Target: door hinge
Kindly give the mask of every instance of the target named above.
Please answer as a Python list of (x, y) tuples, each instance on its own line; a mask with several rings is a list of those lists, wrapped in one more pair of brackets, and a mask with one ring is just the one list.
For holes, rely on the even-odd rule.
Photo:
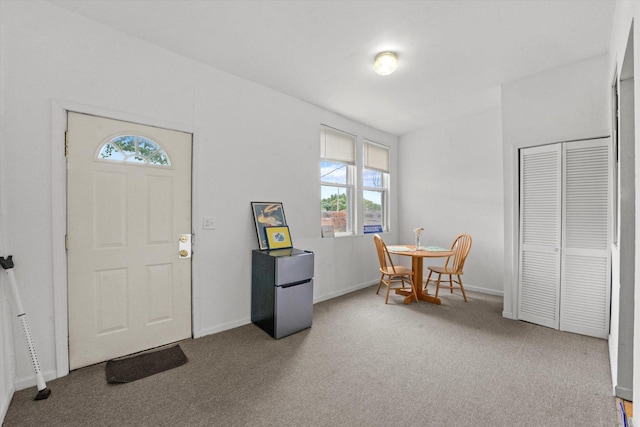
[(68, 131), (65, 131), (65, 157), (68, 157), (69, 142)]
[(65, 250), (68, 251), (68, 235), (65, 235)]

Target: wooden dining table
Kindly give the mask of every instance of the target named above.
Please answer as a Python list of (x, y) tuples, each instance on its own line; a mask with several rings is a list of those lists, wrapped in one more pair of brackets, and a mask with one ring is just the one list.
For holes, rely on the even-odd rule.
[[(422, 248), (416, 251), (414, 245), (391, 245), (386, 248), (392, 254), (412, 257), (413, 285), (419, 300), (421, 300), (436, 304), (441, 304), (440, 298), (428, 294), (428, 289), (422, 290), (423, 272), (423, 262), (424, 258), (431, 258), (448, 257), (454, 255), (454, 251), (448, 249), (438, 248)], [(395, 293), (406, 296), (403, 304), (407, 304), (415, 300), (414, 293), (410, 291), (396, 288)]]

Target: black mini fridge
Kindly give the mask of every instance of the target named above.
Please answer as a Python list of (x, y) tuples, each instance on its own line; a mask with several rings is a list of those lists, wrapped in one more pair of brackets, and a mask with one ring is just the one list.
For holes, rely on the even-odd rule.
[(309, 251), (292, 248), (272, 250), (252, 250), (252, 282), (251, 321), (276, 339), (282, 338), (312, 326), (313, 297), (314, 253)]

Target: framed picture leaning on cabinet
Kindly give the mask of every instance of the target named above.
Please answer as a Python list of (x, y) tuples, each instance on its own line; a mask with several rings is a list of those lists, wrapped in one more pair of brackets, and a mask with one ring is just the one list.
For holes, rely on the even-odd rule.
[(252, 209), (259, 246), (260, 250), (270, 249), (265, 231), (265, 227), (286, 226), (286, 220), (282, 202), (251, 202)]

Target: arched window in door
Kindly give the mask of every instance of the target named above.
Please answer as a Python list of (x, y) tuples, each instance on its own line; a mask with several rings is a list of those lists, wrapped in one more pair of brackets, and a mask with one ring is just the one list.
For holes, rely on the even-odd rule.
[(166, 152), (155, 142), (145, 137), (138, 135), (124, 135), (113, 138), (102, 147), (98, 155), (98, 160), (103, 160), (162, 166), (170, 167), (171, 163)]

